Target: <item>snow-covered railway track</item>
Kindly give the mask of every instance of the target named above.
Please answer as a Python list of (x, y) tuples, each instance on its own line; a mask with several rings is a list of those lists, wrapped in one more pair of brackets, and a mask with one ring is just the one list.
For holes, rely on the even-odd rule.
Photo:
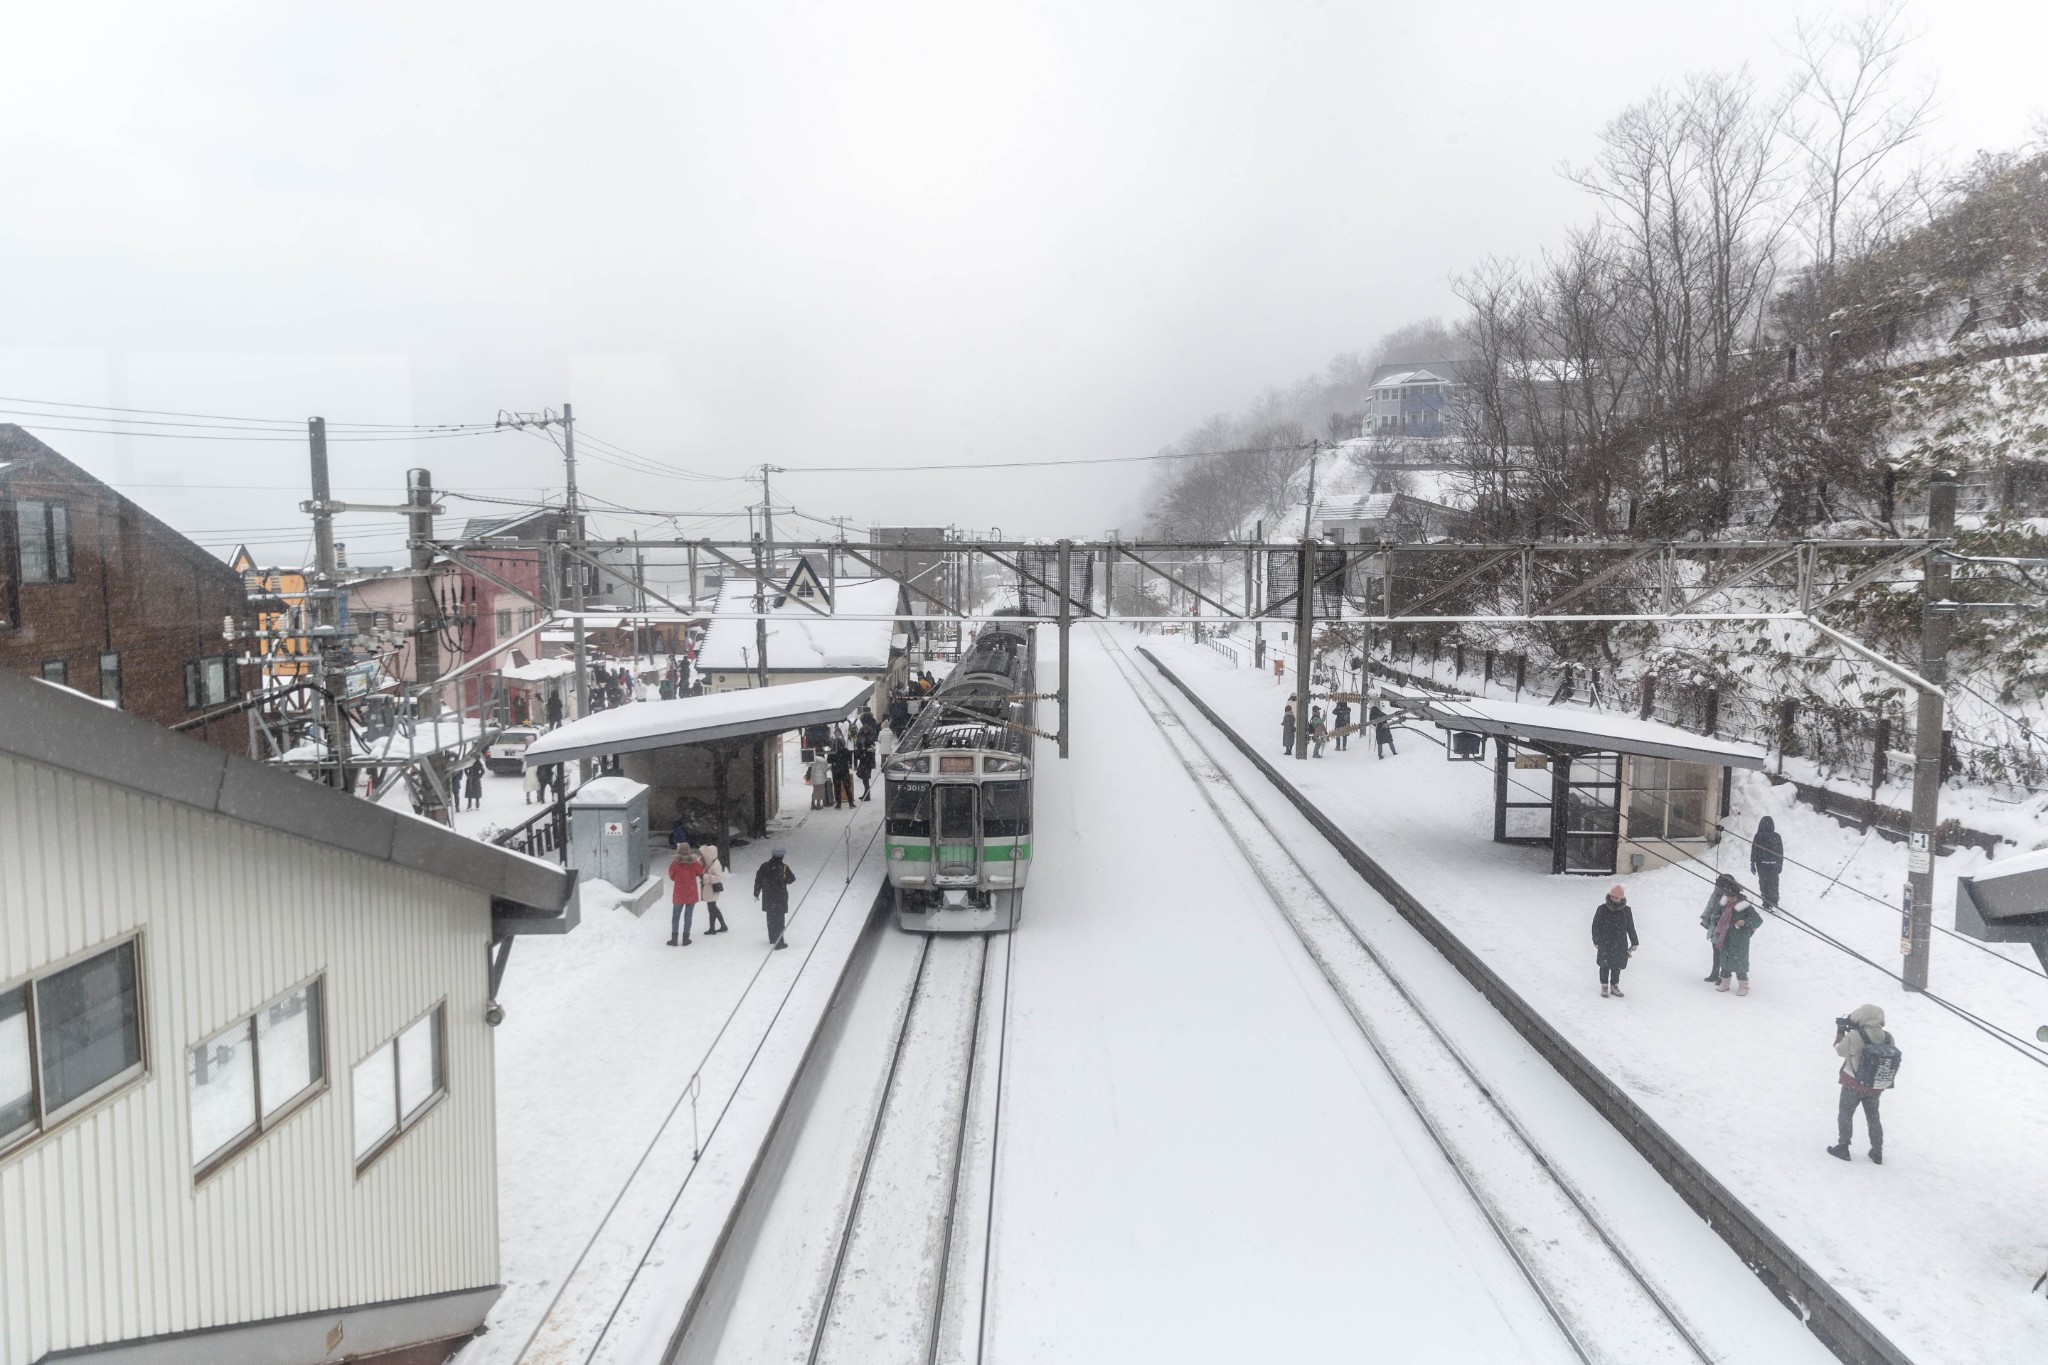
[(815, 1322), (807, 1360), (813, 1365), (847, 1362), (931, 1362), (977, 1358), (983, 1263), (974, 1250), (986, 1244), (985, 1196), (962, 1178), (972, 1153), (994, 1137), (989, 1121), (977, 1122), (977, 1092), (993, 1101), (992, 1087), (976, 1086), (991, 1042), (998, 1057), (1008, 938), (932, 936), (925, 937), (912, 990), (889, 1061), (888, 1072), (863, 1152), (861, 1167)]
[(1554, 1163), (1387, 960), (1289, 851), (1284, 837), (1112, 636), (1102, 637), (1117, 667), (1287, 926), (1300, 942), (1578, 1358), (1584, 1362), (1717, 1361), (1692, 1324), (1617, 1238), (1598, 1209)]

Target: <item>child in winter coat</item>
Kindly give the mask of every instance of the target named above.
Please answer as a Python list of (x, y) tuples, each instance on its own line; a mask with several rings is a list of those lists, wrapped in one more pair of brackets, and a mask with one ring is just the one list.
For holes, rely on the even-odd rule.
[(1630, 956), (1640, 946), (1631, 908), (1627, 903), (1623, 886), (1616, 883), (1595, 910), (1590, 933), (1596, 949), (1596, 963), (1599, 969), (1602, 997), (1621, 997), (1620, 976)]

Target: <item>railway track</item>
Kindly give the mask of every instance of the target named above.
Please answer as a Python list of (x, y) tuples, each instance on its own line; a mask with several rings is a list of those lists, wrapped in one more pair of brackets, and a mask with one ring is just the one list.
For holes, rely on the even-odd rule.
[(1618, 1239), (1597, 1207), (1556, 1165), (1397, 972), (1288, 849), (1286, 839), (1112, 635), (1102, 636), (1113, 661), (1280, 915), (1308, 954), (1579, 1360), (1591, 1365), (1643, 1362), (1712, 1362), (1723, 1359)]
[(862, 946), (858, 980), (834, 1009), (836, 1037), (813, 1057), (795, 1086), (801, 1103), (768, 1165), (773, 1174), (748, 1194), (737, 1222), (749, 1230), (715, 1271), (709, 1309), (685, 1327), (670, 1360), (832, 1365), (972, 1365), (982, 1358), (1011, 946), (1009, 935), (909, 935), (880, 910)]

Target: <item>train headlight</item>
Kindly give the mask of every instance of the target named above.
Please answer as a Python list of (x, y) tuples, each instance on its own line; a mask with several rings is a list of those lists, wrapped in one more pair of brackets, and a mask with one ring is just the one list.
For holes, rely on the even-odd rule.
[(986, 756), (983, 760), (983, 773), (1019, 772), (1023, 770), (1024, 762), (1021, 758)]
[(900, 861), (905, 858), (905, 849), (901, 846), (894, 846), (889, 853), (892, 860)]

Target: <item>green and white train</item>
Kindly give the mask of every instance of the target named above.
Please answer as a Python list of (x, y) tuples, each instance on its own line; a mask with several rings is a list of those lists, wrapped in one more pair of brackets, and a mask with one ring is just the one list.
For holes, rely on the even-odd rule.
[(1012, 928), (1032, 857), (1032, 626), (998, 620), (983, 629), (944, 682), (929, 698), (881, 770), (885, 781), (887, 866), (900, 927), (921, 932), (998, 933)]

